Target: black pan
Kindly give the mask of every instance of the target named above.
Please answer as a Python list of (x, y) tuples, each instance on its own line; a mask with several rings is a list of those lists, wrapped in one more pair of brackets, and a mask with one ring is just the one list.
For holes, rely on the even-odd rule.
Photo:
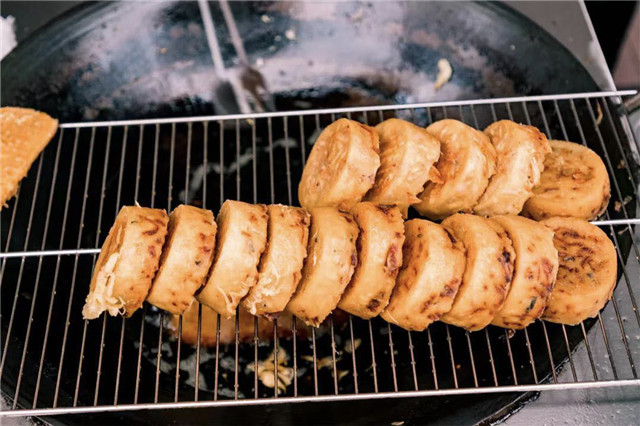
[[(546, 94), (597, 90), (595, 83), (574, 57), (539, 27), (502, 5), (493, 3), (424, 2), (311, 4), (242, 2), (231, 5), (251, 65), (259, 71), (271, 92), (265, 104), (280, 110), (535, 94)], [(199, 115), (238, 112), (238, 106), (225, 79), (215, 73), (197, 2), (140, 3), (94, 3), (75, 9), (36, 33), (2, 61), (2, 104), (35, 107), (65, 121)], [(444, 422), (471, 423), (507, 415), (531, 397), (530, 393), (493, 395), (289, 405), (268, 407), (124, 412), (59, 417), (51, 420), (73, 423), (205, 422), (212, 423), (389, 423), (400, 419), (410, 423)], [(63, 407), (72, 401), (82, 330), (78, 312), (91, 271), (91, 263), (79, 266), (68, 347), (67, 370), (70, 376), (63, 378), (60, 395)], [(88, 203), (83, 247), (93, 247), (96, 227), (108, 228), (115, 214), (117, 161), (110, 166), (105, 205), (113, 206), (97, 224), (97, 203)], [(5, 336), (20, 264), (7, 264), (2, 285), (2, 342)], [(218, 5), (210, 5), (226, 68), (240, 68)], [(108, 320), (103, 373), (104, 378), (115, 373), (120, 320)], [(126, 326), (123, 377), (130, 377), (141, 317), (138, 313)], [(36, 267), (27, 265), (18, 301), (17, 324), (26, 324)], [(65, 258), (60, 267), (61, 275), (54, 315), (65, 315), (74, 259)], [(52, 399), (59, 354), (49, 349), (40, 391), (43, 407)], [(454, 68), (453, 79), (438, 92), (433, 91), (437, 60), (446, 57)], [(95, 365), (102, 321), (90, 324), (84, 364)], [(20, 360), (18, 350), (8, 360), (2, 380), (2, 390), (12, 396)], [(17, 218), (9, 250), (21, 250), (25, 234), (28, 209), (24, 206)], [(92, 405), (96, 371), (83, 370), (83, 389), (79, 395), (79, 405)], [(68, 223), (79, 223), (83, 176), (73, 188)], [(143, 360), (142, 386), (152, 386), (155, 369), (151, 355)], [(162, 374), (160, 401), (173, 399), (173, 375)], [(113, 402), (113, 386), (103, 379), (98, 403), (109, 404)], [(410, 386), (409, 364), (398, 363), (399, 386)], [(157, 340), (157, 324), (146, 327), (145, 344), (152, 347)], [(181, 400), (192, 398), (193, 388), (182, 379), (179, 390)], [(540, 326), (531, 328), (532, 345), (543, 345)], [(48, 309), (48, 294), (41, 287), (37, 311)], [(30, 250), (40, 247), (38, 237), (43, 221), (34, 227)], [(10, 343), (21, 349), (24, 332), (19, 326)], [(55, 258), (43, 263), (44, 277), (54, 274)], [(38, 365), (38, 346), (27, 354), (27, 365)], [(120, 390), (120, 401), (132, 399), (133, 389), (124, 385)], [(2, 238), (7, 238), (9, 210), (2, 214)], [(91, 199), (98, 200), (100, 181), (90, 182)], [(73, 249), (77, 231), (67, 229), (65, 242)], [(61, 327), (51, 327), (50, 340), (59, 342), (62, 332)], [(88, 159), (88, 144), (80, 143), (77, 158)], [(20, 395), (29, 396), (35, 384), (25, 380)], [(63, 150), (61, 170), (68, 170), (68, 142)], [(557, 332), (551, 344), (554, 350), (565, 351)], [(160, 154), (159, 175), (167, 171), (168, 158)], [(54, 192), (56, 206), (64, 206), (64, 190)], [(174, 186), (180, 189), (183, 170), (176, 166)], [(176, 152), (183, 150), (185, 137), (179, 127)], [(215, 128), (209, 136), (210, 152), (217, 151)], [(34, 336), (43, 335), (43, 321), (33, 323)], [(132, 201), (132, 188), (123, 189), (122, 203)], [(54, 151), (49, 152), (42, 171), (50, 171)], [(577, 330), (569, 335), (572, 347), (582, 339)], [(219, 192), (208, 196), (208, 207), (215, 208)], [(268, 202), (268, 187), (259, 190), (259, 201)], [(26, 191), (35, 187), (32, 173), (23, 185)], [(468, 369), (462, 369), (460, 381), (467, 384), (470, 378)], [(51, 223), (60, 223), (63, 211), (54, 211)], [(550, 375), (550, 366), (541, 358), (538, 367)], [(157, 200), (167, 200), (167, 189), (158, 189)], [(415, 347), (426, 347), (423, 335), (416, 338)], [(50, 236), (46, 248), (57, 248), (58, 242)], [(433, 334), (442, 338), (443, 328), (436, 325)], [(293, 164), (293, 177), (300, 173), (301, 164)], [(462, 335), (457, 353), (466, 353)], [(129, 179), (136, 165), (125, 164)], [(114, 129), (114, 140), (122, 138), (121, 129)], [(115, 143), (110, 158), (120, 158)], [(45, 194), (51, 182), (39, 182)], [(258, 164), (266, 164), (269, 156), (261, 155)], [(136, 129), (131, 128), (130, 140), (137, 140)], [(446, 360), (447, 354), (442, 346), (439, 358)], [(506, 360), (497, 360), (501, 368), (507, 369)], [(396, 345), (407, 347), (401, 335)], [(140, 194), (151, 193), (143, 183)], [(516, 358), (526, 360), (526, 353), (515, 354)], [(383, 382), (381, 386), (388, 390), (392, 383)], [(276, 184), (284, 185), (284, 173)], [(218, 183), (213, 175), (211, 189)], [(194, 141), (203, 136), (194, 132)], [(105, 136), (98, 131), (97, 141)]]
[[(286, 2), (243, 2), (231, 4), (250, 64), (258, 69), (275, 97), (277, 110), (320, 107), (539, 94), (567, 93), (593, 90), (597, 87), (586, 71), (572, 55), (539, 27), (519, 14), (497, 3), (424, 2), (320, 3), (306, 5)], [(164, 3), (152, 2), (141, 4), (127, 2), (89, 4), (73, 10), (37, 32), (2, 61), (2, 103), (39, 108), (65, 121), (212, 114), (236, 112), (221, 77), (215, 73), (197, 2)], [(220, 51), (227, 68), (237, 67), (238, 60), (218, 6), (212, 3), (212, 13), (220, 44)], [(453, 79), (441, 91), (434, 92), (431, 84), (437, 76), (437, 60), (447, 58), (454, 69)]]

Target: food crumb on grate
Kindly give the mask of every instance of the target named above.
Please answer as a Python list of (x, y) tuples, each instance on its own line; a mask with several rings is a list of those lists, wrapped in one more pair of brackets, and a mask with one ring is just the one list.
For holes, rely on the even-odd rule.
[(622, 169), (624, 168), (626, 164), (624, 159), (621, 159), (618, 164), (617, 167), (617, 169)]
[(347, 370), (339, 370), (338, 373), (338, 381), (345, 377), (349, 374), (349, 371)]
[(596, 120), (596, 124), (599, 126), (601, 123), (603, 118), (603, 114), (602, 109), (599, 102), (597, 101), (596, 100), (596, 105), (598, 114)]
[[(333, 363), (333, 359), (331, 356), (327, 356), (318, 360), (317, 365), (317, 369), (320, 370), (323, 368), (328, 368), (332, 367)], [(341, 359), (340, 357), (336, 357), (336, 362), (340, 361)], [(311, 359), (312, 363), (313, 359)]]
[(360, 338), (356, 338), (353, 342), (353, 347), (350, 339), (345, 342), (344, 348), (344, 351), (350, 354), (354, 353), (359, 347), (361, 343), (361, 339)]
[[(285, 392), (287, 388), (291, 383), (294, 377), (293, 369), (286, 365), (289, 358), (288, 354), (283, 348), (279, 348), (278, 352), (277, 379), (278, 394)], [(275, 350), (264, 360), (258, 361), (257, 368), (257, 373), (260, 380), (263, 385), (269, 388), (274, 388), (275, 386), (276, 367), (274, 363), (275, 359)], [(250, 363), (247, 368), (251, 371), (255, 371), (255, 367), (254, 363)]]
[(620, 212), (622, 208), (623, 207), (627, 205), (632, 199), (632, 197), (631, 196), (627, 196), (621, 201), (623, 202), (617, 201), (614, 204), (614, 209), (616, 212)]

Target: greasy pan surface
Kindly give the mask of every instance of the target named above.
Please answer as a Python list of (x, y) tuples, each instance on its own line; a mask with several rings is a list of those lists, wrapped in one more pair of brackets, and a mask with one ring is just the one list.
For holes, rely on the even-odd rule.
[[(555, 40), (526, 18), (498, 4), (448, 2), (347, 3), (235, 2), (230, 5), (250, 63), (262, 74), (279, 110), (489, 97), (545, 93), (552, 94), (595, 90), (595, 84), (575, 58)], [(197, 2), (164, 3), (152, 2), (140, 4), (124, 2), (91, 4), (72, 11), (36, 33), (3, 60), (2, 85), (2, 103), (41, 109), (64, 121), (230, 113), (238, 111), (228, 86), (222, 82), (213, 65)], [(238, 60), (219, 7), (212, 2), (211, 11), (225, 67), (235, 69)], [(439, 58), (448, 58), (454, 70), (452, 81), (436, 93), (433, 88)]]
[[(564, 48), (524, 18), (494, 4), (415, 3), (312, 5), (304, 13), (291, 3), (232, 3), (232, 8), (251, 63), (263, 58), (261, 70), (279, 110), (525, 94), (572, 92), (596, 89), (586, 72)], [(141, 4), (93, 4), (77, 10), (46, 27), (3, 61), (2, 103), (39, 108), (65, 121), (212, 114), (238, 112), (235, 102), (214, 71), (197, 3)], [(244, 201), (298, 203), (289, 197), (283, 144), (273, 149), (273, 172), (271, 176), (267, 122), (257, 122), (256, 187), (250, 166), (233, 169), (237, 148), (235, 127), (193, 125), (191, 142), (187, 125), (177, 125), (172, 143), (172, 125), (159, 126), (156, 180), (152, 182), (156, 126), (127, 128), (98, 129), (91, 144), (91, 130), (81, 131), (74, 151), (75, 130), (68, 130), (45, 151), (40, 182), (32, 172), (23, 184), (22, 194), (32, 194), (37, 187), (36, 215), (25, 247), (31, 202), (27, 197), (2, 212), (2, 246), (7, 242), (10, 219), (17, 208), (8, 251), (40, 250), (45, 223), (62, 224), (66, 214), (66, 228), (50, 226), (44, 248), (89, 248), (101, 244), (119, 206), (135, 202), (167, 209), (185, 201), (217, 211), (223, 198), (238, 198)], [(86, 327), (79, 314), (91, 274), (93, 256), (44, 257), (38, 281), (38, 258), (7, 260), (2, 279), (2, 340), (4, 344), (18, 278), (22, 274), (12, 335), (2, 378), (3, 393), (14, 394), (35, 282), (40, 282), (19, 400), (20, 405), (31, 406), (54, 273), (59, 275), (37, 406), (52, 406), (67, 308), (72, 305), (58, 406), (73, 406), (83, 334), (85, 338), (78, 406), (114, 403), (120, 337), (123, 341), (118, 403), (133, 403), (141, 323), (145, 322), (138, 402), (153, 402), (160, 314), (150, 308), (126, 321), (124, 329), (120, 318), (92, 321)], [(440, 421), (467, 423), (505, 414), (522, 400), (522, 394), (448, 397), (331, 404), (301, 404), (284, 406), (180, 411), (176, 410), (59, 417), (64, 422), (168, 422), (172, 421), (260, 423), (319, 422), (389, 423), (401, 419), (415, 422)], [(297, 143), (289, 147), (294, 188), (302, 171), (302, 147), (308, 154), (316, 125), (313, 116), (304, 120), (304, 129), (293, 119), (286, 131)], [(373, 321), (379, 391), (394, 391), (386, 325), (379, 319)], [(445, 326), (437, 323), (430, 329), (440, 388), (454, 388)], [(414, 385), (406, 332), (392, 327), (398, 390), (412, 390)], [(158, 401), (174, 401), (176, 344), (164, 333)], [(450, 327), (458, 386), (474, 386), (465, 333)], [(498, 328), (488, 329), (500, 384), (514, 383), (506, 351), (506, 334)], [(433, 388), (427, 333), (412, 333), (420, 388)], [(541, 324), (528, 327), (539, 381), (552, 374)], [(215, 167), (206, 175), (207, 193), (199, 186), (184, 193), (188, 172), (203, 162), (202, 140), (207, 133), (208, 162), (224, 165), (225, 172)], [(493, 383), (484, 332), (471, 334), (479, 385)], [(511, 338), (519, 383), (534, 382), (522, 332)], [(218, 398), (233, 398), (233, 347), (223, 348)], [(213, 4), (212, 12), (227, 67), (233, 66), (235, 56), (219, 8)], [(437, 93), (430, 90), (439, 57), (447, 57), (455, 69), (452, 81)], [(202, 357), (199, 400), (213, 400), (214, 359)], [(358, 362), (359, 392), (374, 392), (370, 353), (362, 352)], [(556, 367), (566, 358), (566, 347), (559, 327), (547, 325)], [(193, 376), (181, 369), (177, 399), (193, 400)], [(334, 390), (329, 368), (319, 371), (319, 394), (332, 394)], [(239, 126), (242, 153), (251, 149), (251, 128), (244, 121)], [(241, 374), (239, 385), (244, 397), (253, 397), (253, 376)], [(367, 322), (354, 321), (354, 334), (362, 339), (362, 348), (369, 344)], [(328, 335), (318, 337), (318, 358), (332, 354)], [(312, 395), (314, 391), (309, 372), (299, 382), (299, 394)], [(239, 352), (241, 370), (254, 358), (250, 344)], [(572, 348), (583, 339), (580, 328), (569, 328), (568, 339)], [(61, 148), (55, 191), (51, 191), (51, 181), (57, 147)], [(285, 138), (282, 121), (273, 120), (273, 141)], [(354, 393), (351, 376), (340, 381), (339, 393)], [(86, 181), (88, 201), (84, 210), (84, 228), (78, 236)], [(427, 111), (416, 111), (415, 124), (429, 124)], [(631, 243), (627, 234), (618, 238), (625, 257)], [(311, 354), (308, 340), (298, 344), (298, 356)], [(135, 187), (138, 147), (141, 151), (141, 179)], [(181, 360), (193, 359), (193, 348), (181, 347)], [(561, 137), (557, 117), (549, 123), (555, 137)], [(104, 326), (105, 349), (101, 361), (98, 352)], [(338, 366), (348, 370), (352, 360), (345, 355)], [(327, 126), (333, 117), (320, 116), (318, 126)], [(457, 107), (446, 110), (450, 118), (460, 118)], [(49, 194), (53, 202), (50, 217), (45, 217)], [(531, 112), (532, 123), (542, 126), (539, 114)], [(224, 158), (219, 157), (221, 131), (224, 137)], [(259, 347), (262, 359), (272, 350), (266, 345)], [(259, 396), (272, 395), (272, 391), (260, 385)], [(282, 341), (284, 349), (291, 355), (291, 341)], [(372, 113), (366, 117), (373, 125), (380, 117)], [(337, 328), (336, 334), (347, 337), (350, 331)], [(294, 27), (294, 41), (283, 34)], [(431, 119), (443, 118), (444, 110), (438, 110)], [(271, 17), (270, 25), (262, 23), (262, 14)], [(71, 200), (65, 213), (67, 186)], [(479, 116), (486, 126), (492, 117)], [(572, 113), (562, 105), (564, 117)]]

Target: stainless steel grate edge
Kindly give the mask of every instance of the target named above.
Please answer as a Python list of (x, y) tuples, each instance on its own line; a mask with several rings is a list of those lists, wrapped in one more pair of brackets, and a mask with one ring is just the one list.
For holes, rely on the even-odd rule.
[[(259, 404), (528, 391), (639, 385), (636, 363), (640, 356), (640, 321), (636, 301), (640, 285), (637, 223), (638, 166), (631, 147), (634, 142), (619, 126), (624, 117), (610, 100), (636, 93), (628, 91), (431, 103), (213, 117), (62, 124), (58, 137), (41, 156), (10, 207), (0, 215), (2, 230), (0, 285), (2, 293), (1, 379), (3, 392), (13, 401), (13, 410), (1, 411), (0, 416), (81, 413), (127, 410)], [(597, 319), (573, 328), (540, 323), (514, 334), (494, 328), (471, 334), (439, 326), (422, 333), (413, 333), (376, 321), (365, 321), (350, 317), (341, 326), (332, 319), (323, 335), (312, 329), (309, 338), (275, 339), (269, 344), (259, 337), (256, 324), (252, 341), (239, 342), (239, 323), (235, 323), (235, 344), (194, 351), (167, 337), (165, 315), (147, 306), (130, 319), (106, 318), (91, 323), (81, 320), (80, 311), (86, 283), (107, 230), (120, 205), (139, 202), (169, 209), (181, 202), (196, 202), (211, 209), (230, 197), (247, 201), (295, 203), (293, 192), (314, 135), (330, 121), (342, 115), (371, 124), (394, 115), (422, 125), (448, 115), (480, 128), (501, 116), (536, 125), (549, 136), (587, 144), (604, 158), (612, 180), (612, 201), (605, 218), (594, 222), (608, 232), (617, 247), (621, 273), (614, 299)], [(246, 365), (263, 358), (271, 350), (279, 357), (289, 355), (289, 365), (297, 373), (284, 396), (259, 384), (257, 373), (245, 373)], [(581, 339), (588, 348), (589, 369), (581, 371), (571, 354)], [(573, 382), (558, 382), (557, 368), (571, 368)], [(347, 340), (353, 348), (360, 339), (360, 348), (350, 354), (344, 350)], [(213, 367), (213, 378), (201, 376), (201, 370)], [(596, 352), (599, 341), (603, 341), (606, 353)], [(192, 372), (181, 368), (186, 363), (193, 364)], [(593, 324), (598, 333), (586, 334)], [(55, 391), (48, 395), (50, 380)], [(136, 383), (133, 395), (127, 387)], [(216, 332), (220, 337), (220, 320)]]
[(334, 395), (302, 397), (288, 397), (216, 401), (204, 401), (140, 404), (125, 404), (114, 406), (107, 406), (79, 407), (68, 409), (27, 409), (2, 412), (5, 417), (31, 416), (39, 416), (76, 413), (89, 413), (132, 410), (167, 409), (195, 408), (199, 407), (248, 406), (263, 404), (268, 404), (272, 405), (305, 402), (329, 402), (343, 400), (370, 400), (394, 398), (402, 398), (474, 394), (488, 394), (504, 392), (530, 392), (550, 390), (562, 390), (615, 387), (640, 386), (640, 379), (632, 379), (630, 380), (607, 381), (576, 383), (567, 383), (509, 386), (487, 387), (470, 390), (466, 389), (451, 389), (358, 394), (342, 397)]

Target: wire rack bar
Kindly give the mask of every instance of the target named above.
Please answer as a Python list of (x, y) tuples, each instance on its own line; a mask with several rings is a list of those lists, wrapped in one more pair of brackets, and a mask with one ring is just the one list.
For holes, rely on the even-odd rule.
[[(0, 259), (7, 258), (37, 257), (50, 256), (82, 255), (95, 254), (99, 253), (100, 249), (96, 248), (89, 248), (85, 249), (72, 249), (50, 250), (40, 250), (24, 251), (6, 252), (0, 253)], [(630, 218), (628, 219), (615, 219), (591, 221), (592, 224), (599, 226), (604, 226), (611, 225), (615, 226), (628, 225), (640, 225), (640, 218)]]
[(416, 103), (397, 105), (364, 106), (360, 107), (318, 109), (303, 111), (291, 111), (245, 114), (235, 114), (211, 116), (130, 120), (120, 120), (97, 122), (60, 123), (60, 128), (77, 128), (156, 124), (183, 123), (222, 120), (250, 119), (284, 117), (295, 117), (322, 114), (343, 114), (357, 112), (378, 112), (404, 109), (476, 105), (485, 105), (505, 103), (527, 102), (594, 98), (601, 97), (611, 97), (632, 96), (639, 93), (635, 90), (622, 90), (618, 91), (588, 92), (569, 94), (545, 95), (465, 100)]
[[(626, 118), (609, 97), (630, 95), (634, 90), (551, 96), (541, 96), (227, 116), (64, 124), (57, 139), (38, 160), (37, 174), (28, 177), (3, 217), (2, 236), (0, 291), (16, 312), (3, 316), (2, 355), (0, 370), (3, 386), (11, 380), (8, 365), (17, 358), (17, 385), (6, 392), (16, 410), (1, 411), (0, 416), (46, 415), (156, 409), (377, 399), (442, 395), (482, 394), (639, 385), (637, 366), (640, 343), (633, 338), (640, 330), (636, 299), (640, 258), (635, 234), (640, 223), (637, 200), (637, 176), (632, 139), (617, 128)], [(571, 328), (540, 321), (523, 331), (513, 332), (491, 327), (473, 334), (437, 322), (423, 333), (407, 332), (382, 321), (332, 315), (323, 329), (305, 328), (296, 318), (283, 339), (280, 320), (270, 325), (266, 335), (262, 324), (254, 318), (250, 337), (243, 335), (241, 316), (229, 321), (214, 313), (216, 324), (204, 321), (204, 307), (198, 305), (197, 338), (213, 334), (214, 344), (187, 346), (184, 332), (189, 326), (184, 316), (175, 318), (147, 304), (130, 319), (103, 317), (96, 321), (83, 321), (80, 312), (91, 271), (109, 226), (121, 205), (135, 203), (170, 209), (183, 202), (217, 210), (227, 197), (257, 203), (295, 203), (295, 187), (314, 139), (322, 128), (341, 115), (371, 125), (394, 116), (425, 126), (444, 117), (459, 119), (478, 129), (502, 117), (537, 126), (549, 136), (587, 144), (604, 159), (612, 183), (611, 206), (601, 220), (591, 221), (608, 233), (614, 243), (622, 273), (613, 299), (597, 317)], [(270, 353), (294, 372), (290, 387), (282, 394), (262, 382), (257, 370), (247, 373), (248, 363), (257, 364)], [(277, 384), (284, 373), (275, 368), (270, 379)], [(231, 323), (230, 343), (220, 342), (228, 331)], [(583, 345), (587, 353), (575, 354), (576, 345)], [(62, 225), (61, 235), (54, 217), (57, 212)], [(52, 374), (55, 392), (48, 391)], [(66, 188), (66, 197), (54, 197)], [(563, 367), (571, 374), (560, 376)]]
[(577, 383), (555, 383), (545, 384), (452, 389), (367, 393), (348, 395), (335, 395), (300, 397), (289, 397), (210, 401), (143, 404), (125, 404), (113, 406), (85, 407), (77, 407), (69, 409), (32, 409), (9, 411), (0, 411), (0, 417), (33, 416), (40, 416), (77, 413), (96, 413), (118, 411), (160, 409), (171, 409), (209, 407), (265, 405), (270, 405), (305, 402), (322, 402), (368, 400), (376, 400), (392, 398), (403, 398), (437, 396), (444, 396), (517, 392), (532, 392), (550, 390), (556, 391), (565, 390), (601, 388), (619, 388), (633, 386), (640, 386), (640, 379), (626, 380), (596, 381)]

